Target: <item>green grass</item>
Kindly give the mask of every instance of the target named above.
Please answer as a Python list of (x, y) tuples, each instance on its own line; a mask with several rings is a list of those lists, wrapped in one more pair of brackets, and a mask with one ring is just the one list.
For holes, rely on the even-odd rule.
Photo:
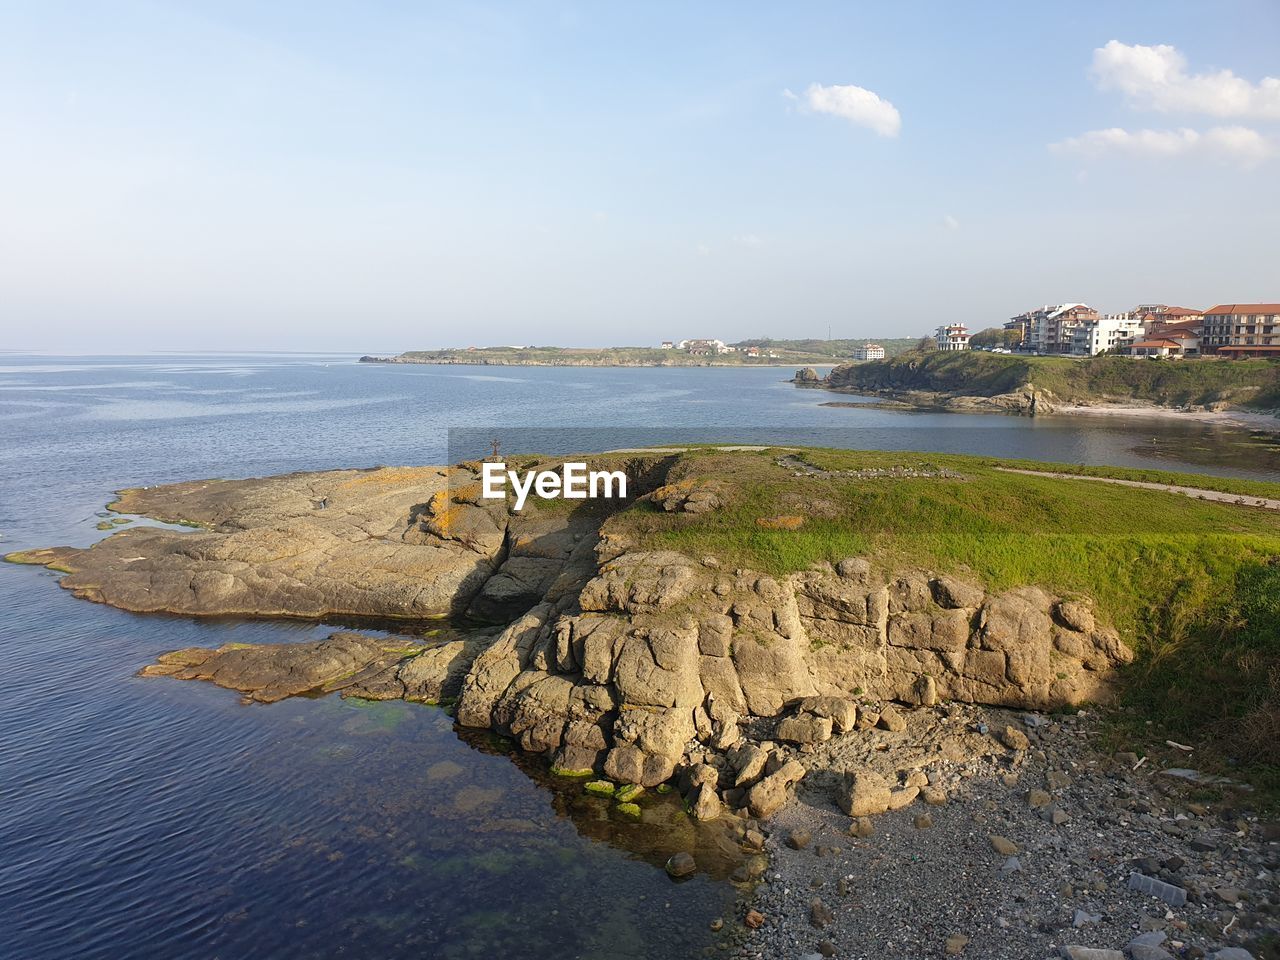
[[(604, 526), (650, 548), (678, 550), (696, 558), (713, 554), (725, 565), (782, 575), (853, 555), (864, 556), (887, 570), (915, 567), (960, 574), (995, 590), (1034, 584), (1061, 596), (1088, 596), (1138, 655), (1123, 684), (1129, 703), (1179, 736), (1216, 739), (1226, 754), (1280, 761), (1280, 512), (1202, 501), (1173, 493), (1000, 472), (992, 459), (930, 454), (805, 450), (806, 461), (827, 471), (894, 467), (953, 471), (962, 477), (879, 478), (799, 477), (776, 463), (778, 452), (730, 453), (701, 450), (682, 456), (669, 479), (725, 484), (726, 506), (707, 514), (668, 514), (643, 501), (613, 517)], [(1212, 487), (1215, 480), (1183, 475), (1091, 468), (1089, 474)], [(757, 519), (799, 514), (808, 520), (797, 530), (761, 529)], [(1252, 494), (1280, 498), (1280, 484), (1239, 484)], [(1053, 470), (1082, 469), (1046, 463)]]
[(1145, 401), (1167, 406), (1199, 405), (1219, 402), (1263, 408), (1280, 407), (1280, 362), (1264, 360), (1231, 360), (1208, 358), (1165, 361), (1113, 356), (1085, 358), (1019, 356), (967, 351), (954, 353), (909, 353), (882, 361), (839, 367), (832, 374), (832, 385), (847, 390), (920, 390), (955, 395), (992, 396), (1011, 392), (1028, 383), (1066, 403)]

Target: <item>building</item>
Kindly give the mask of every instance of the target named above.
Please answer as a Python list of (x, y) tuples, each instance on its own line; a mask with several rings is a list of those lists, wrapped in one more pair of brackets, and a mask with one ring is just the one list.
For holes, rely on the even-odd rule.
[(1124, 349), (1127, 354), (1133, 356), (1160, 357), (1177, 357), (1184, 356), (1182, 344), (1173, 338), (1145, 338), (1131, 343)]
[(1280, 303), (1218, 304), (1204, 311), (1201, 341), (1203, 353), (1235, 358), (1262, 357), (1280, 357)]
[(952, 324), (938, 327), (935, 336), (938, 351), (959, 351), (968, 349), (970, 336), (965, 325), (961, 324)]
[(1087, 322), (1101, 320), (1099, 313), (1084, 303), (1065, 303), (1052, 306), (1047, 305), (1014, 317), (1004, 325), (1005, 329), (1018, 330), (1021, 336), (1020, 348), (1046, 354), (1071, 354), (1074, 349), (1076, 331)]
[(1140, 319), (1131, 313), (1101, 315), (1095, 319), (1084, 320), (1072, 325), (1070, 354), (1080, 356), (1092, 356), (1110, 351), (1122, 350), (1135, 340), (1144, 337), (1144, 326)]
[(674, 349), (675, 345), (673, 341), (667, 340), (661, 341), (661, 349)]
[(886, 351), (882, 345), (871, 343), (868, 343), (855, 347), (853, 357), (856, 360), (883, 360), (886, 356)]
[(761, 356), (760, 348), (756, 346), (747, 346), (743, 352), (746, 357), (751, 358), (757, 358)]
[(687, 339), (679, 342), (676, 347), (694, 355), (717, 355), (731, 352), (731, 348), (727, 347), (723, 341), (716, 339)]

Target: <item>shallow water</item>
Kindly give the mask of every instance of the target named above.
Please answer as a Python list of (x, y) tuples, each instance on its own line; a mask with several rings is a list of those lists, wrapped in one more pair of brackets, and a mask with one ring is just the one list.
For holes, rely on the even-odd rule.
[[(694, 956), (711, 940), (706, 921), (732, 907), (724, 861), (704, 836), (698, 853), (706, 874), (672, 885), (659, 866), (672, 849), (699, 841), (674, 804), (651, 799), (646, 824), (619, 823), (574, 784), (552, 783), (539, 766), (486, 735), (458, 734), (442, 710), (404, 703), (366, 704), (330, 697), (245, 707), (234, 693), (207, 685), (133, 676), (159, 652), (181, 646), (302, 639), (324, 635), (325, 625), (142, 617), (71, 598), (46, 571), (0, 564), (0, 666), (0, 953), (14, 957), (477, 956), (505, 950), (528, 957)], [(1197, 424), (985, 417), (820, 407), (832, 395), (793, 388), (784, 370), (523, 368), (500, 374), (475, 368), (359, 365), (333, 356), (0, 358), (0, 551), (96, 540), (103, 506), (120, 487), (202, 477), (259, 475), (302, 469), (445, 461), (454, 445), (500, 434), (505, 444), (552, 452), (680, 439), (740, 440), (947, 451), (1183, 469), (1280, 480), (1276, 448), (1243, 432)]]

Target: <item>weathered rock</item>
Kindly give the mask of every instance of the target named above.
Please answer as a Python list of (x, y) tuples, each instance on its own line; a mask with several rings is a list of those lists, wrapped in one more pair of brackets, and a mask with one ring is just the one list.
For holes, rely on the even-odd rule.
[(901, 732), (905, 730), (907, 725), (904, 717), (890, 704), (882, 708), (879, 718), (878, 725), (885, 730), (892, 732)]
[(1019, 751), (1026, 750), (1029, 745), (1029, 741), (1026, 735), (1016, 728), (1007, 725), (997, 732), (997, 737), (1003, 745), (1012, 750)]
[(1060, 948), (1060, 956), (1066, 960), (1125, 960), (1124, 955), (1121, 951), (1077, 945), (1065, 945)]
[(803, 778), (806, 770), (798, 761), (791, 760), (774, 772), (766, 776), (754, 785), (748, 793), (748, 807), (752, 816), (761, 819), (766, 819), (777, 813), (787, 802), (789, 788)]
[(783, 720), (777, 726), (775, 735), (778, 740), (803, 745), (824, 742), (832, 737), (832, 719), (825, 717), (821, 717), (803, 713)]
[(858, 712), (857, 705), (850, 700), (827, 696), (804, 697), (797, 705), (797, 712), (811, 714), (820, 718), (830, 718), (833, 732), (842, 734), (852, 731), (856, 725)]
[(944, 951), (947, 956), (957, 956), (961, 954), (969, 942), (969, 937), (958, 933), (947, 937), (944, 943)]
[(694, 819), (701, 821), (708, 821), (716, 819), (720, 816), (723, 810), (723, 806), (715, 788), (714, 782), (708, 783), (704, 782), (696, 788), (693, 799), (690, 805), (690, 812)]
[[(241, 691), (250, 701), (271, 702), (320, 689), (337, 690), (374, 680), (388, 672), (398, 673), (407, 657), (419, 654), (420, 647), (403, 638), (380, 639), (342, 631), (317, 642), (250, 645), (233, 644), (215, 649), (190, 648), (161, 655), (156, 663), (142, 669), (141, 675), (207, 680), (220, 686)], [(437, 688), (444, 685), (452, 657), (465, 656), (460, 646), (446, 655), (435, 678)], [(404, 695), (402, 684), (396, 695)]]
[(949, 576), (939, 576), (929, 582), (935, 602), (940, 606), (946, 608), (978, 608), (985, 598), (985, 592), (981, 587), (961, 581)]
[(888, 781), (880, 775), (870, 770), (860, 770), (845, 774), (844, 786), (839, 793), (837, 799), (842, 810), (853, 817), (863, 817), (876, 815), (888, 810), (892, 801), (892, 788)]
[(990, 835), (989, 841), (994, 851), (1003, 856), (1016, 856), (1020, 851), (1019, 846), (1001, 835)]
[(677, 879), (692, 875), (697, 869), (697, 865), (693, 856), (687, 852), (681, 851), (671, 856), (667, 861), (665, 867), (667, 873), (672, 877)]
[(802, 828), (797, 828), (789, 832), (785, 841), (788, 847), (797, 850), (805, 849), (810, 843), (813, 836), (809, 830)]

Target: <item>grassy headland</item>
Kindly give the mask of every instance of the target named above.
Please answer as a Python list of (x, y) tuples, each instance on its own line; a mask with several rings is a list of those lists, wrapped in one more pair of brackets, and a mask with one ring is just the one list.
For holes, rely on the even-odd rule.
[[(971, 577), (995, 590), (1034, 584), (1064, 596), (1086, 595), (1139, 656), (1124, 676), (1128, 702), (1142, 718), (1156, 720), (1169, 734), (1205, 744), (1211, 754), (1232, 758), (1280, 790), (1280, 512), (1196, 500), (1184, 496), (1101, 483), (1000, 472), (996, 466), (1027, 465), (979, 458), (926, 454), (805, 450), (802, 459), (819, 472), (800, 477), (779, 451), (744, 453), (703, 451), (686, 454), (674, 465), (668, 482), (710, 486), (723, 504), (713, 512), (671, 514), (643, 501), (607, 520), (605, 529), (648, 547), (677, 550), (694, 557), (715, 556), (724, 564), (784, 574), (856, 554), (889, 569), (919, 567)], [(1144, 479), (1214, 488), (1222, 481), (1143, 470)], [(1250, 483), (1247, 490), (1259, 496), (1280, 497), (1280, 484)], [(1088, 473), (1132, 478), (1130, 471), (1095, 469)]]
[(1280, 363), (1266, 360), (1235, 361), (1208, 359), (1165, 361), (1114, 356), (1083, 358), (1025, 356), (966, 351), (921, 353), (913, 351), (887, 360), (838, 366), (828, 378), (828, 386), (842, 391), (878, 394), (921, 392), (949, 396), (993, 397), (1018, 391), (1028, 384), (1051, 395), (1057, 404), (1081, 404), (1140, 402), (1163, 406), (1212, 405), (1266, 409), (1280, 408)]

